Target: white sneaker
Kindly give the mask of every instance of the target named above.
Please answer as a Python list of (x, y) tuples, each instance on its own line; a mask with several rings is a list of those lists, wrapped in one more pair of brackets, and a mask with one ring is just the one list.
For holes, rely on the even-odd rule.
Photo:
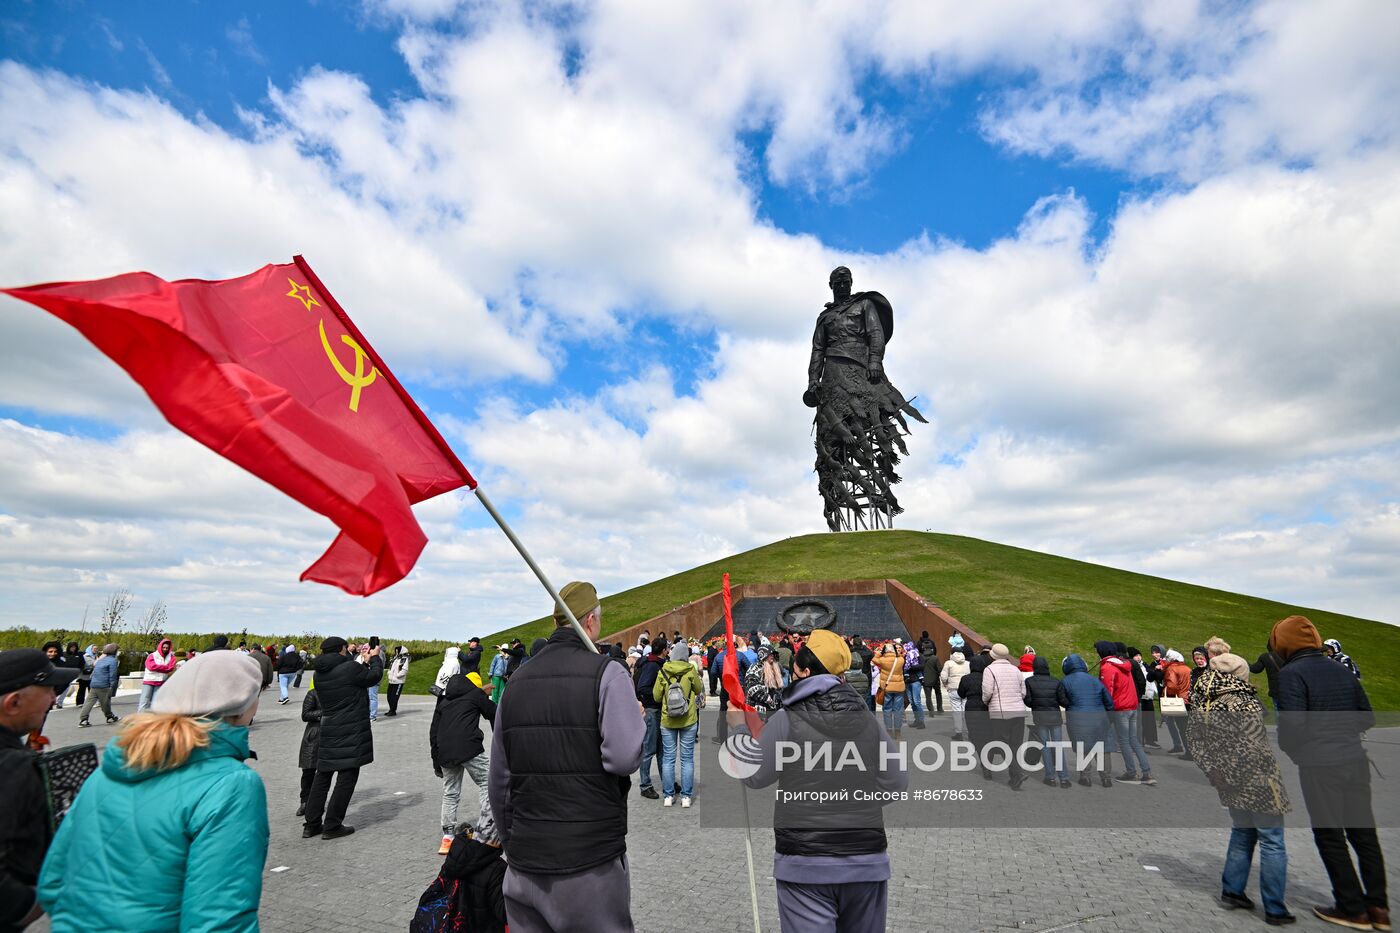
[(682, 808), (690, 808), (692, 804), (692, 798), (687, 796), (688, 797), (682, 797), (681, 804)]
[(674, 803), (674, 796), (666, 796), (663, 801), (663, 807), (672, 807)]

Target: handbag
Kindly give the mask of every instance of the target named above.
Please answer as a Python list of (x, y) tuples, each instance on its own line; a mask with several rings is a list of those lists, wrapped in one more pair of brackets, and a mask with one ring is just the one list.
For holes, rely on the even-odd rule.
[(98, 768), (98, 757), (95, 745), (89, 743), (64, 747), (43, 754), (39, 761), (40, 769), (44, 783), (51, 827), (56, 830), (71, 806), (83, 784)]
[(1161, 699), (1160, 704), (1161, 713), (1164, 717), (1169, 716), (1174, 717), (1187, 715), (1185, 698), (1166, 696)]

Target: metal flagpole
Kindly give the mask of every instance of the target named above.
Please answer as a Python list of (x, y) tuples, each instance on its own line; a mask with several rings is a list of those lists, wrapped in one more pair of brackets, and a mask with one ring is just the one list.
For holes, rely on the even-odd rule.
[[(721, 590), (725, 625), (725, 652), (724, 675), (728, 674), (732, 662), (736, 676), (738, 671), (729, 574), (723, 573)], [(758, 905), (751, 835), (751, 827), (747, 795), (747, 785), (739, 778), (744, 813), (746, 858), (755, 933), (760, 933)], [(730, 701), (737, 711), (746, 712), (750, 709), (740, 683), (736, 679), (734, 685), (740, 687), (739, 696), (729, 693)], [(725, 682), (725, 692), (729, 691), (729, 683)], [(723, 717), (727, 714), (721, 711), (719, 715)]]
[(516, 535), (481, 487), (477, 485), (473, 490), (476, 496), (488, 513), (499, 526), (555, 602), (556, 606), (562, 609), (568, 621), (587, 647), (594, 652), (599, 653), (597, 648), (524, 545)]
[(759, 913), (751, 835), (751, 827), (747, 794), (747, 786), (741, 779), (740, 784), (744, 810), (746, 837), (745, 842), (749, 885), (753, 918), (753, 925), (755, 933), (761, 933)]

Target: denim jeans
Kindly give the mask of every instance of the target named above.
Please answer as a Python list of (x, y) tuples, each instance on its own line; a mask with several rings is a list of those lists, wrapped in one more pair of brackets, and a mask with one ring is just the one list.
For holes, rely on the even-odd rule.
[(920, 723), (924, 722), (924, 706), (922, 696), (922, 682), (917, 680), (912, 682), (906, 681), (907, 689), (906, 693), (907, 701), (914, 713), (914, 723)]
[(694, 780), (694, 749), (699, 725), (698, 721), (681, 729), (661, 728), (660, 735), (662, 748), (661, 765), (661, 781), (664, 796), (670, 797), (675, 795), (675, 779), (677, 752), (679, 745), (680, 769), (680, 796), (685, 797), (692, 797)]
[(379, 685), (376, 684), (367, 688), (369, 701), (369, 717), (372, 721), (377, 718), (378, 707), (379, 703)]
[(891, 693), (886, 692), (883, 702), (884, 719), (886, 730), (891, 733), (900, 730), (902, 727), (906, 696), (904, 692)]
[(1151, 764), (1140, 738), (1137, 720), (1140, 710), (1134, 709), (1114, 711), (1111, 715), (1118, 748), (1123, 758), (1126, 772), (1145, 775), (1151, 773)]
[(160, 684), (142, 684), (140, 696), (138, 702), (137, 712), (143, 712), (149, 709), (156, 694), (162, 685)]
[[(646, 708), (645, 713), (646, 726), (642, 749), (642, 757), (639, 771), (640, 777), (640, 789), (646, 789), (652, 787), (651, 768), (653, 759), (660, 757), (659, 741), (660, 725), (660, 709)], [(658, 774), (662, 768), (658, 760)]]
[(1168, 751), (1183, 751), (1185, 747), (1182, 731), (1182, 723), (1186, 717), (1168, 716), (1163, 715), (1163, 719), (1172, 741), (1172, 748)]
[(279, 675), (280, 698), (284, 700), (288, 699), (290, 686), (296, 675), (293, 673), (283, 673)]
[(1034, 739), (1047, 747), (1042, 752), (1044, 774), (1046, 779), (1069, 780), (1069, 773), (1066, 761), (1067, 757), (1065, 749), (1060, 748), (1050, 749), (1047, 743), (1063, 741), (1063, 726), (1055, 723), (1054, 725), (1033, 725), (1032, 732)]
[(1260, 894), (1266, 913), (1272, 915), (1281, 915), (1287, 912), (1285, 901), (1287, 858), (1284, 843), (1283, 816), (1257, 813), (1229, 808), (1233, 826), (1229, 840), (1221, 881), (1223, 890), (1243, 895), (1249, 878), (1253, 853), (1257, 840), (1260, 856)]

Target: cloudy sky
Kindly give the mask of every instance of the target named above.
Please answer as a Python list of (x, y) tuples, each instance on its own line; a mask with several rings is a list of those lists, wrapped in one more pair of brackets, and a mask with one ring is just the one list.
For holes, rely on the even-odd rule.
[[(1389, 0), (1234, 4), (1076, 0), (698, 3), (403, 0), (266, 4), (7, 3), (0, 12), (0, 283), (15, 285), (145, 270), (167, 278), (229, 278), (303, 252), (558, 579), (589, 577), (611, 592), (740, 550), (823, 528), (802, 388), (812, 323), (837, 263), (892, 299), (898, 323), (886, 367), (931, 419), (909, 438), (900, 526), (962, 534), (1400, 623), (1400, 5)], [(412, 577), (367, 601), (296, 579), (333, 537), (332, 526), (168, 427), (129, 379), (57, 319), (0, 296), (0, 625), (75, 625), (117, 585), (169, 604), (172, 628), (334, 629), (463, 638), (544, 614), (548, 602), (471, 497), (446, 495), (417, 508), (431, 541)]]

